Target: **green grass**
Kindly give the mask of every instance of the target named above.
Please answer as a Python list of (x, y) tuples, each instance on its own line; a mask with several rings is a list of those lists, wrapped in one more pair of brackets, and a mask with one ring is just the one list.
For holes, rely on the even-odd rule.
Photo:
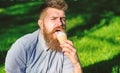
[[(97, 20), (99, 19), (92, 19), (92, 15), (94, 14), (84, 13), (86, 14), (81, 14), (71, 13), (68, 12), (68, 20), (66, 21), (67, 25), (68, 38), (73, 41), (74, 44), (77, 50), (78, 55), (81, 62), (81, 63), (84, 73), (119, 73), (120, 71), (120, 16), (117, 16), (113, 14), (111, 15), (108, 10), (108, 15), (106, 11), (105, 13), (107, 16), (107, 18), (101, 17), (98, 22)], [(32, 10), (36, 10), (39, 5), (39, 3), (37, 2), (28, 2), (26, 3), (20, 4), (16, 4), (12, 6), (8, 6), (7, 8), (0, 8), (0, 17), (0, 24), (0, 48), (0, 73), (5, 73), (4, 68), (4, 60), (7, 52), (12, 44), (16, 40), (20, 37), (28, 33), (32, 32), (38, 28), (37, 23), (37, 19), (38, 19), (37, 15), (38, 12)], [(102, 14), (100, 14), (100, 16), (104, 15), (104, 13)], [(95, 13), (94, 9), (93, 12), (94, 13)], [(71, 8), (70, 12), (72, 10)], [(94, 21), (95, 23), (92, 22)]]
[(4, 66), (0, 66), (0, 73), (5, 73)]

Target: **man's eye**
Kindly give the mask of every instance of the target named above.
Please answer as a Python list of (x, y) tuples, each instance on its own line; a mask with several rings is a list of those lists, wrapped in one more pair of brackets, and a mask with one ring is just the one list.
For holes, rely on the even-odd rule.
[(61, 19), (64, 21), (66, 21), (66, 19), (64, 18)]
[(67, 21), (65, 20), (67, 19), (63, 18), (64, 21)]
[(62, 17), (61, 20), (65, 21), (67, 19), (64, 17)]

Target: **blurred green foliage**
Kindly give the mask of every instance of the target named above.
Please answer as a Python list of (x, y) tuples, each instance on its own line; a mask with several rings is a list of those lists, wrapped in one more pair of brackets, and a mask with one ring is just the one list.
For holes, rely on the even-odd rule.
[[(74, 44), (77, 50), (80, 61), (83, 68), (83, 72), (86, 73), (119, 73), (120, 71), (120, 3), (119, 5), (120, 1), (118, 0), (111, 0), (113, 1), (105, 0), (66, 0), (67, 4), (68, 2), (69, 8), (67, 12), (66, 11), (67, 18), (67, 22), (66, 20), (67, 26), (67, 28), (68, 38), (73, 41)], [(34, 31), (37, 29), (38, 29), (37, 21), (39, 17), (39, 6), (43, 0), (35, 1), (13, 1), (7, 1), (3, 0), (5, 1), (0, 1), (0, 49), (0, 73), (5, 73), (4, 68), (4, 62), (6, 54), (12, 44), (20, 37), (26, 34)]]

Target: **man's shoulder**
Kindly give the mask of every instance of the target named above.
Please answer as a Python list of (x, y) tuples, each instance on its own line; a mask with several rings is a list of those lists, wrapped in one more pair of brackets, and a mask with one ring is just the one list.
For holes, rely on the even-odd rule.
[(36, 31), (32, 33), (27, 34), (23, 36), (16, 41), (17, 42), (25, 44), (28, 44), (36, 42), (38, 38), (39, 32), (39, 30)]
[(37, 44), (38, 37), (39, 33), (39, 30), (36, 31), (32, 33), (27, 34), (16, 40), (15, 43), (14, 42), (11, 48), (13, 47), (20, 48), (21, 48), (22, 51), (22, 49), (26, 50), (24, 49), (28, 50), (30, 48), (35, 46), (35, 44)]

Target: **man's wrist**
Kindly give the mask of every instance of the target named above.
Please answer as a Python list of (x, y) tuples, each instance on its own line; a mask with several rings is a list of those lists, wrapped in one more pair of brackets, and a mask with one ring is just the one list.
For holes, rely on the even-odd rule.
[(79, 62), (73, 65), (74, 67), (74, 72), (72, 73), (82, 73), (82, 69), (80, 63)]
[(80, 63), (78, 62), (72, 66), (75, 66), (73, 67), (77, 69), (78, 67), (78, 69), (81, 68)]

